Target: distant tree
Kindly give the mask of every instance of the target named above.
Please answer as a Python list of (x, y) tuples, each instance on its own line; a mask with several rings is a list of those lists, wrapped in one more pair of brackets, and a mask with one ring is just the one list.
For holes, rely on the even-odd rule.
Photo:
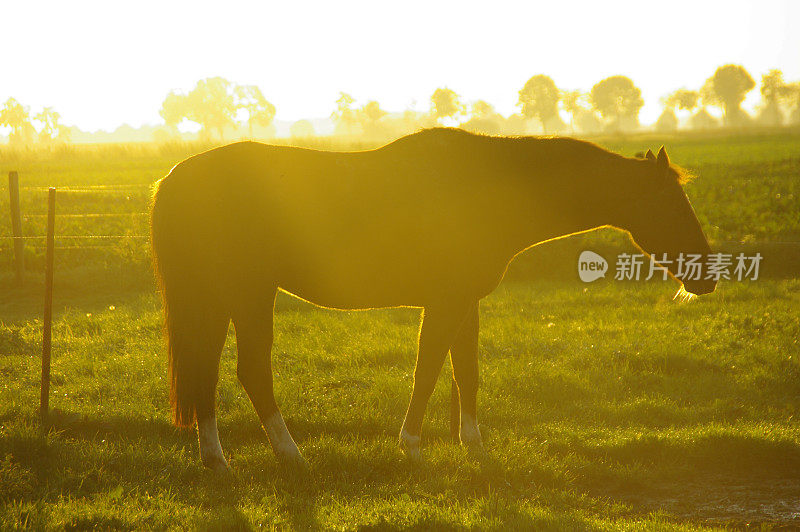
[(708, 113), (705, 102), (698, 91), (681, 88), (670, 94), (666, 99), (665, 105), (673, 109), (691, 112), (697, 110), (694, 114), (689, 117), (688, 123), (690, 128), (695, 129), (708, 129), (718, 126), (717, 120)]
[(247, 112), (247, 123), (250, 137), (252, 138), (255, 126), (267, 127), (271, 125), (274, 119), (276, 112), (274, 105), (267, 101), (259, 88), (254, 85), (234, 86), (235, 105), (237, 109), (241, 109)]
[(310, 121), (305, 119), (301, 119), (293, 123), (290, 128), (290, 133), (291, 137), (296, 138), (304, 138), (311, 137), (315, 136), (315, 130), (313, 125)]
[(368, 137), (373, 138), (384, 136), (381, 120), (388, 114), (385, 110), (381, 109), (379, 103), (374, 100), (370, 100), (358, 110), (357, 115), (362, 128), (363, 133)]
[(574, 134), (575, 130), (576, 118), (582, 109), (581, 100), (583, 95), (580, 91), (576, 90), (570, 91), (563, 91), (561, 95), (560, 102), (562, 107), (570, 116), (570, 129)]
[(666, 103), (669, 107), (687, 111), (692, 111), (698, 104), (700, 96), (698, 92), (682, 88), (677, 90), (668, 96), (666, 100)]
[(782, 72), (776, 68), (762, 75), (762, 80), (760, 89), (762, 100), (758, 117), (759, 122), (765, 125), (774, 126), (782, 125), (784, 118), (780, 103), (785, 84)]
[[(52, 107), (46, 107), (33, 118), (41, 124), (41, 129), (39, 133), (39, 142), (46, 143), (53, 142), (67, 128), (65, 128), (59, 124), (60, 116)], [(64, 140), (63, 138), (59, 138), (59, 140)]]
[(780, 98), (783, 103), (789, 110), (789, 124), (800, 124), (800, 82), (794, 82), (792, 83), (787, 83), (782, 86), (780, 92)]
[(589, 95), (578, 90), (562, 92), (560, 103), (563, 110), (567, 112), (570, 116), (570, 128), (573, 132), (580, 131), (584, 133), (594, 133), (599, 132), (602, 128), (602, 124), (600, 120), (592, 109), (589, 100)]
[(654, 127), (657, 131), (668, 132), (677, 130), (678, 126), (678, 119), (673, 108), (669, 107), (665, 107), (654, 125)]
[(359, 114), (362, 118), (362, 122), (367, 123), (376, 123), (388, 113), (386, 111), (380, 108), (380, 103), (374, 100), (370, 100), (359, 110)]
[(558, 104), (560, 97), (560, 92), (551, 78), (545, 75), (540, 74), (532, 77), (525, 84), (518, 94), (519, 96), (517, 105), (521, 106), (522, 114), (528, 119), (537, 118), (541, 124), (543, 131), (547, 134), (548, 128), (548, 124), (553, 122), (558, 116)]
[(419, 129), (424, 121), (430, 119), (430, 114), (421, 112), (411, 109), (405, 109), (397, 124), (397, 134), (407, 134)]
[(336, 102), (336, 110), (331, 114), (331, 118), (334, 123), (334, 130), (336, 134), (343, 135), (352, 135), (357, 134), (359, 126), (359, 120), (356, 111), (351, 107), (356, 100), (349, 94), (341, 91), (339, 97)]
[(640, 89), (636, 87), (630, 78), (618, 75), (607, 78), (594, 85), (590, 93), (590, 100), (592, 105), (603, 118), (607, 120), (610, 129), (632, 129), (638, 127), (638, 115), (641, 108), (644, 104)]
[(224, 140), (224, 128), (234, 124), (234, 116), (236, 112), (236, 107), (232, 84), (220, 76), (199, 80), (195, 87), (186, 97), (186, 118), (201, 125), (203, 129), (203, 136), (209, 137), (212, 129), (217, 130), (220, 140)]
[(713, 76), (707, 80), (701, 91), (703, 100), (710, 105), (718, 105), (723, 111), (723, 124), (728, 125), (739, 125), (744, 123), (748, 120), (748, 116), (740, 107), (747, 93), (755, 87), (755, 82), (748, 72), (740, 65), (727, 64), (718, 68)]
[(9, 138), (9, 144), (20, 145), (30, 143), (33, 139), (33, 134), (35, 131), (31, 123), (28, 108), (22, 105), (15, 98), (9, 98), (0, 110), (0, 125), (11, 127), (11, 132)]
[(460, 125), (462, 129), (476, 133), (492, 135), (502, 134), (505, 119), (497, 112), (491, 104), (483, 100), (478, 100), (472, 104), (469, 115), (470, 119)]
[(720, 126), (718, 120), (711, 115), (707, 110), (705, 106), (700, 106), (697, 112), (689, 118), (689, 124), (692, 129), (706, 130)]
[(58, 133), (57, 134), (57, 138), (60, 142), (64, 143), (68, 143), (71, 141), (72, 129), (60, 123), (57, 128)]
[(502, 128), (502, 133), (506, 135), (524, 135), (526, 132), (527, 119), (520, 113), (516, 113), (507, 117), (504, 121)]
[(177, 133), (177, 125), (188, 115), (187, 96), (171, 91), (166, 97), (162, 104), (159, 114), (164, 120), (167, 127), (175, 133)]
[(463, 113), (464, 108), (457, 93), (448, 88), (437, 88), (431, 96), (431, 111), (434, 118), (438, 121), (448, 118), (454, 118), (455, 116)]
[(477, 100), (472, 104), (470, 114), (472, 118), (486, 118), (497, 114), (493, 106), (489, 103), (484, 100)]
[(596, 113), (588, 110), (582, 110), (575, 119), (576, 125), (578, 130), (585, 134), (595, 134), (601, 132), (603, 128), (603, 123)]
[(654, 128), (659, 131), (675, 131), (678, 127), (678, 119), (675, 111), (678, 109), (686, 111), (690, 111), (697, 106), (699, 98), (699, 92), (688, 90), (681, 88), (662, 99), (663, 111), (656, 122)]

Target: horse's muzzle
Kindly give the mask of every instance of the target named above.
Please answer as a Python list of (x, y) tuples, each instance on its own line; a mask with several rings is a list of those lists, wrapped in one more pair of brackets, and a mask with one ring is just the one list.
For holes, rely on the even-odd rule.
[(711, 293), (715, 290), (718, 281), (712, 280), (700, 280), (694, 281), (688, 280), (684, 282), (684, 288), (686, 291), (696, 295), (703, 295)]

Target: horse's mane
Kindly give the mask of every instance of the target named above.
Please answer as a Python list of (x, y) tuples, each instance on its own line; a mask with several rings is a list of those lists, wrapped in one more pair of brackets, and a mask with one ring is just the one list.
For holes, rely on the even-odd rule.
[[(633, 157), (626, 157), (609, 150), (591, 141), (571, 137), (552, 135), (537, 136), (533, 135), (493, 135), (469, 131), (460, 128), (446, 127), (433, 127), (431, 128), (422, 128), (415, 132), (404, 136), (383, 146), (384, 147), (394, 144), (400, 144), (424, 136), (445, 137), (452, 136), (465, 138), (469, 137), (534, 143), (539, 145), (546, 144), (548, 149), (562, 150), (564, 146), (580, 146), (602, 156), (612, 156), (621, 160), (628, 159), (644, 159), (644, 152), (639, 152)], [(670, 163), (670, 170), (678, 184), (684, 185), (692, 181), (696, 176), (688, 170), (676, 164)]]
[(678, 183), (683, 186), (691, 182), (697, 176), (689, 170), (674, 164), (670, 165), (671, 170), (675, 173)]

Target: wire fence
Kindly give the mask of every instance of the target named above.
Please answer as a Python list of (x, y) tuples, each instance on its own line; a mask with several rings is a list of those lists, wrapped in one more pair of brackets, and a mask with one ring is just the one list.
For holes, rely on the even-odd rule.
[[(122, 242), (148, 242), (149, 234), (57, 234), (53, 235), (53, 249), (63, 251), (97, 250), (109, 252), (122, 249), (118, 244)], [(11, 172), (9, 176), (9, 187), (0, 187), (0, 190), (7, 189), (10, 194), (12, 215), (12, 226), (14, 221), (35, 221), (37, 225), (48, 218), (49, 214), (40, 212), (28, 213), (20, 212), (19, 192), (28, 193), (48, 192), (52, 187), (31, 185), (20, 186), (16, 172)], [(18, 225), (10, 235), (0, 235), (0, 252), (13, 251), (17, 261), (24, 260), (15, 255), (24, 252), (25, 247), (39, 253), (47, 250), (46, 241), (48, 237), (44, 234), (23, 234), (22, 227)], [(128, 194), (139, 192), (148, 192), (153, 188), (151, 183), (130, 184), (78, 185), (57, 187), (58, 194), (88, 194), (115, 197), (119, 194)], [(96, 212), (56, 213), (53, 219), (68, 222), (84, 220), (102, 221), (106, 219), (114, 221), (114, 225), (126, 220), (144, 220), (150, 214), (146, 211), (137, 210), (121, 212)]]

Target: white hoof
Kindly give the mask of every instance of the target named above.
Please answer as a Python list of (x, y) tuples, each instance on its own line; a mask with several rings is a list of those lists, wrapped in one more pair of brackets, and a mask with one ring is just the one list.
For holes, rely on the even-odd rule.
[(198, 422), (197, 427), (200, 455), (202, 463), (207, 467), (217, 472), (225, 472), (229, 471), (229, 466), (223, 454), (219, 439), (216, 420), (214, 416)]
[(422, 456), (420, 448), (420, 436), (414, 436), (410, 434), (404, 429), (402, 429), (399, 438), (399, 445), (401, 450), (411, 461), (418, 462), (422, 460)]
[(283, 462), (305, 464), (305, 460), (299, 450), (287, 428), (280, 412), (277, 412), (270, 417), (264, 427), (270, 441), (273, 451), (278, 459)]
[(230, 468), (227, 462), (223, 456), (216, 456), (212, 457), (202, 457), (201, 459), (204, 466), (210, 469), (216, 473), (222, 474), (226, 474), (230, 472)]
[(482, 438), (479, 427), (475, 419), (471, 416), (462, 413), (460, 435), (461, 442), (463, 446), (471, 450), (483, 450)]

